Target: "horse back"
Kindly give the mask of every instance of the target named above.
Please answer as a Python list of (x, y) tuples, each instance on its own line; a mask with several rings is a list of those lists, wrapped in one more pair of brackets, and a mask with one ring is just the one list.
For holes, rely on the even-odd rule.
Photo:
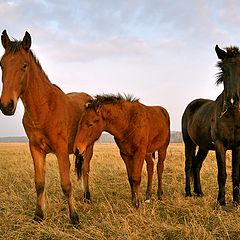
[(185, 144), (189, 143), (189, 144), (193, 143), (201, 148), (208, 150), (212, 150), (215, 148), (214, 147), (211, 135), (211, 122), (215, 107), (215, 101), (214, 101), (207, 99), (196, 99), (189, 104), (185, 110), (182, 117), (182, 133)]

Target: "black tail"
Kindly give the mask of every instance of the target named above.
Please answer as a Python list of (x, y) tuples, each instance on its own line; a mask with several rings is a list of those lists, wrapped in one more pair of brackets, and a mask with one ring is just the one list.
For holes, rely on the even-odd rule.
[(82, 175), (82, 165), (84, 160), (83, 156), (79, 154), (75, 154), (76, 157), (75, 162), (75, 171), (77, 175), (78, 179), (80, 179)]

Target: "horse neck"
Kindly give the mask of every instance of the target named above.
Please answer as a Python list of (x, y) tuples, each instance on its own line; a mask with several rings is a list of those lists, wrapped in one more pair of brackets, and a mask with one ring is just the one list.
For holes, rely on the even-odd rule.
[(122, 138), (126, 130), (126, 128), (128, 121), (128, 117), (127, 110), (121, 107), (120, 104), (107, 104), (103, 106), (102, 106), (101, 110), (103, 119), (105, 119), (105, 127), (104, 131), (106, 131), (113, 135), (116, 138)]
[(32, 61), (29, 67), (24, 88), (24, 91), (21, 96), (21, 99), (24, 105), (28, 110), (31, 109), (39, 107), (40, 106), (47, 105), (52, 101), (49, 101), (53, 92), (54, 87), (46, 75), (38, 64), (34, 62), (33, 58)]

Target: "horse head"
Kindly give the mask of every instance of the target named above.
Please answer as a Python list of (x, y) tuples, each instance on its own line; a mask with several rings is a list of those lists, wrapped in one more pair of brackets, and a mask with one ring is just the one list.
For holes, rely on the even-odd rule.
[(27, 31), (22, 41), (11, 41), (8, 36), (6, 30), (2, 31), (1, 39), (2, 45), (5, 50), (5, 52), (1, 59), (0, 64), (2, 71), (2, 85), (3, 83), (0, 105), (0, 107), (4, 115), (14, 115), (17, 104), (18, 99), (21, 95), (24, 89), (26, 80), (29, 63), (29, 54), (28, 54), (31, 44), (31, 36)]
[(83, 113), (80, 119), (78, 126), (77, 134), (76, 135), (74, 144), (73, 151), (76, 155), (78, 153), (83, 156), (87, 148), (95, 142), (101, 135), (103, 131), (105, 126), (104, 121), (99, 111), (92, 108), (86, 108)]
[(220, 69), (220, 74), (219, 72), (218, 77), (217, 84), (218, 84), (223, 82), (224, 88), (224, 101), (227, 109), (230, 107), (237, 107), (239, 110), (240, 92), (240, 52), (238, 48), (236, 47), (232, 47), (226, 48), (226, 51), (223, 50), (216, 45), (215, 50), (217, 54), (217, 55), (220, 60), (217, 65)]

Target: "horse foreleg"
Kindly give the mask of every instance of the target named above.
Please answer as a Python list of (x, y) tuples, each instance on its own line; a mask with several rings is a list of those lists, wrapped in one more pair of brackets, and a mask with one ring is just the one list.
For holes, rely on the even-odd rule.
[(238, 205), (239, 203), (239, 185), (240, 181), (239, 176), (240, 161), (239, 156), (240, 158), (239, 149), (233, 149), (232, 152), (232, 174), (233, 192), (233, 202)]
[(150, 203), (150, 201), (152, 193), (152, 183), (154, 167), (154, 163), (152, 158), (152, 154), (147, 154), (145, 158), (146, 162), (147, 171), (148, 177), (147, 187), (146, 194), (146, 198), (145, 202)]
[(82, 168), (83, 174), (83, 182), (84, 200), (86, 202), (91, 203), (90, 193), (89, 188), (89, 179), (90, 165), (90, 161), (92, 157), (93, 153), (93, 145), (92, 145), (87, 148), (85, 153), (84, 155), (84, 159)]
[(218, 197), (218, 201), (220, 205), (225, 205), (225, 186), (227, 177), (226, 168), (226, 149), (221, 141), (216, 141), (215, 145), (216, 149), (216, 154), (218, 170), (218, 182), (219, 188)]
[(164, 168), (164, 161), (166, 157), (166, 154), (167, 148), (162, 148), (158, 150), (158, 161), (157, 166), (158, 182), (158, 189), (157, 193), (158, 195), (158, 199), (161, 200), (162, 198), (163, 193), (162, 180), (162, 176)]
[(132, 202), (133, 200), (134, 195), (133, 188), (132, 173), (132, 162), (133, 164), (132, 158), (128, 156), (122, 152), (120, 150), (120, 154), (125, 164), (127, 170), (128, 178), (131, 190), (132, 198)]
[(133, 161), (131, 179), (132, 177), (132, 196), (133, 204), (137, 209), (140, 205), (140, 189), (141, 177), (144, 160), (146, 153), (145, 153), (140, 149), (138, 149), (132, 159)]
[(139, 196), (140, 194), (140, 190), (141, 174), (144, 160), (145, 156), (145, 153), (144, 153), (139, 150), (137, 151), (136, 149), (136, 152), (134, 156), (129, 156), (120, 151), (121, 156), (123, 159), (125, 163), (127, 169), (128, 177), (131, 189), (132, 197), (132, 202), (135, 207), (138, 208), (140, 204), (140, 200)]
[(72, 192), (72, 188), (70, 178), (70, 164), (68, 152), (67, 151), (65, 152), (57, 153), (57, 157), (58, 161), (60, 175), (61, 185), (62, 190), (68, 201), (70, 219), (73, 224), (78, 224), (79, 222), (79, 218), (74, 206)]
[(46, 155), (40, 152), (30, 143), (29, 145), (31, 153), (33, 159), (35, 174), (35, 186), (37, 195), (36, 208), (35, 213), (34, 220), (39, 221), (43, 220), (44, 216), (44, 197), (45, 177), (45, 161)]

